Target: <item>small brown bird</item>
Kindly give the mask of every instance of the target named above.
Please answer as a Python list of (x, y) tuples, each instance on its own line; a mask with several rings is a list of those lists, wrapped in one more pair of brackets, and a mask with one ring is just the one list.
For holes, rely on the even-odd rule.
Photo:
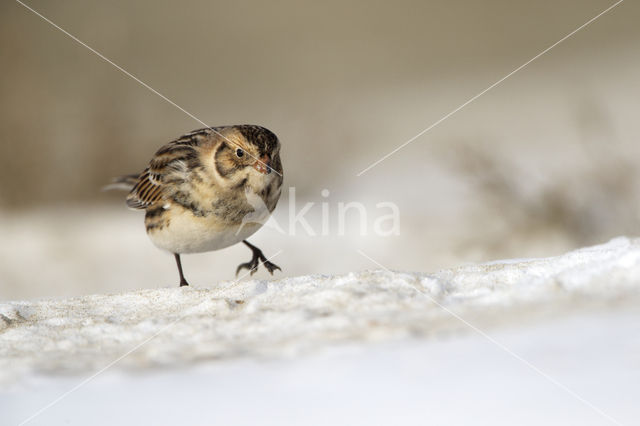
[(180, 286), (189, 285), (183, 274), (180, 255), (217, 250), (242, 242), (251, 249), (253, 256), (251, 260), (238, 266), (236, 276), (244, 267), (254, 273), (260, 262), (271, 274), (280, 267), (268, 261), (260, 249), (245, 240), (257, 231), (275, 208), (281, 193), (283, 171), (280, 156), (280, 143), (276, 135), (264, 127), (253, 125), (235, 125), (196, 130), (166, 144), (155, 153), (148, 166), (141, 174), (123, 176), (114, 180), (116, 186), (130, 188), (126, 201), (130, 208), (145, 210), (145, 223), (148, 236), (155, 245), (174, 254), (180, 277)]

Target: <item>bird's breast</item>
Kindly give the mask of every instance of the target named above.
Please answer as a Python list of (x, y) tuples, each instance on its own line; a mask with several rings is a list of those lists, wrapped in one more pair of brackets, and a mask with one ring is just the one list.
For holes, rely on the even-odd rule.
[(171, 194), (163, 204), (156, 205), (147, 209), (145, 220), (148, 235), (155, 245), (173, 253), (195, 253), (221, 249), (235, 244), (247, 238), (254, 233), (267, 221), (279, 198), (281, 180), (268, 179), (253, 183), (250, 179), (241, 186), (224, 189), (217, 185), (208, 185), (203, 181), (192, 183), (189, 188), (180, 189)]
[(196, 216), (190, 211), (179, 206), (169, 205), (164, 211), (161, 222), (155, 218), (145, 219), (148, 236), (156, 246), (172, 253), (196, 253), (217, 250), (231, 246), (247, 238), (258, 230), (263, 224), (254, 222), (238, 223), (229, 223), (222, 220), (216, 215)]

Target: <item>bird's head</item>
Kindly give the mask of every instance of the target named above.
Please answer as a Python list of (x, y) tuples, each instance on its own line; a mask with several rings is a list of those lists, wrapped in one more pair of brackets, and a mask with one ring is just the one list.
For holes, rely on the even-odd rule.
[(217, 140), (213, 150), (213, 164), (216, 173), (222, 180), (230, 182), (253, 181), (257, 182), (271, 180), (275, 176), (282, 178), (282, 165), (280, 159), (280, 143), (276, 135), (266, 128), (255, 125), (235, 125), (217, 129), (220, 134), (214, 136)]

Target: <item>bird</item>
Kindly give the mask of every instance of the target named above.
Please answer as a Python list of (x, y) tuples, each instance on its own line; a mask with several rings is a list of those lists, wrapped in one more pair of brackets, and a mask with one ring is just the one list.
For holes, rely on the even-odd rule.
[(129, 190), (125, 203), (132, 209), (145, 211), (144, 221), (147, 234), (154, 245), (173, 254), (177, 265), (181, 287), (189, 285), (182, 268), (181, 255), (219, 250), (242, 242), (252, 251), (252, 259), (236, 267), (236, 277), (242, 269), (248, 269), (253, 276), (260, 263), (272, 274), (281, 268), (268, 260), (260, 249), (247, 241), (262, 225), (274, 210), (281, 195), (283, 170), (280, 154), (281, 145), (277, 136), (266, 127), (244, 124), (197, 129), (165, 144), (156, 151), (146, 168), (140, 173), (117, 177), (109, 187)]

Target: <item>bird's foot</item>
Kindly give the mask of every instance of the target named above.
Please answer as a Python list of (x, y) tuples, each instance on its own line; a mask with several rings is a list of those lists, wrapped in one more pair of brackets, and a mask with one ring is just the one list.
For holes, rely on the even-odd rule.
[(237, 268), (236, 273), (236, 278), (242, 269), (246, 269), (250, 271), (250, 275), (253, 275), (256, 271), (257, 273), (258, 264), (258, 260), (259, 260), (258, 256), (254, 253), (253, 258), (248, 262), (240, 264)]
[(272, 276), (273, 274), (273, 273), (276, 269), (281, 271), (281, 268), (277, 265), (265, 259), (262, 261), (263, 266), (269, 271)]
[(236, 271), (236, 277), (242, 269), (246, 269), (250, 270), (250, 275), (253, 275), (257, 270), (260, 261), (269, 272), (272, 276), (275, 270), (282, 270), (279, 266), (267, 260), (267, 259), (259, 248), (249, 243), (245, 239), (244, 243), (252, 250), (253, 256), (250, 262), (243, 263), (239, 265)]

